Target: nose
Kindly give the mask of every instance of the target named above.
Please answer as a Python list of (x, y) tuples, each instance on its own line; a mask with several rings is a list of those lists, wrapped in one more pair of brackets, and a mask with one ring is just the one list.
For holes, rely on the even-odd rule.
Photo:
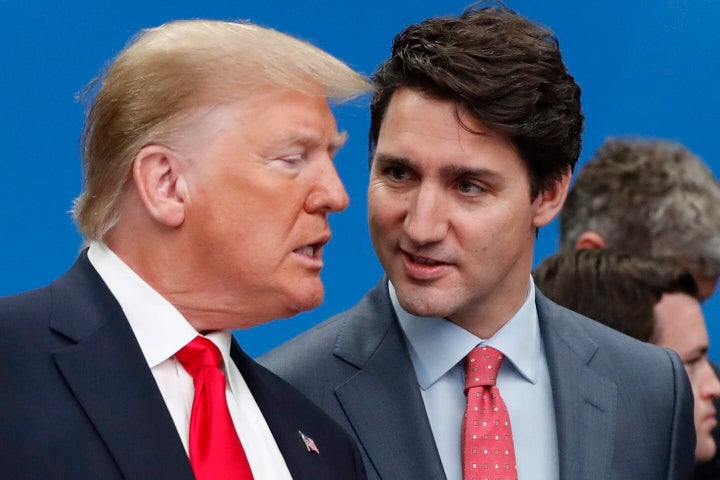
[(408, 195), (409, 206), (404, 222), (404, 230), (407, 237), (417, 245), (425, 245), (439, 242), (446, 236), (448, 229), (448, 223), (444, 206), (443, 196), (441, 188), (428, 183), (423, 183), (413, 192)]
[(308, 195), (305, 208), (307, 212), (312, 213), (321, 212), (325, 213), (334, 212), (338, 212), (346, 209), (349, 203), (349, 198), (332, 160), (329, 156), (324, 162), (323, 167), (319, 170), (315, 180), (315, 184)]
[(720, 398), (720, 380), (708, 360), (705, 360), (703, 367), (705, 380), (701, 386), (700, 395), (704, 398), (712, 399), (716, 398)]

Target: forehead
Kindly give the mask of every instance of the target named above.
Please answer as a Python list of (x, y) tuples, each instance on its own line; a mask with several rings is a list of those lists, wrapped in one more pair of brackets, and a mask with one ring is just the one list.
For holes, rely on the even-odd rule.
[(311, 93), (278, 89), (269, 89), (221, 104), (196, 108), (187, 115), (178, 131), (178, 143), (193, 148), (202, 147), (213, 141), (219, 140), (233, 142), (243, 139), (257, 145), (298, 144), (317, 145), (326, 144), (333, 148), (339, 148), (344, 143), (345, 135), (338, 133), (336, 123), (325, 96), (321, 92)]
[(452, 101), (444, 100), (429, 96), (419, 91), (405, 88), (394, 93), (389, 103), (382, 121), (375, 156), (392, 157), (407, 159), (420, 163), (427, 167), (443, 168), (451, 166), (505, 170), (510, 169), (528, 172), (514, 145), (509, 139), (486, 127)]
[(658, 344), (680, 351), (698, 347), (707, 346), (708, 340), (704, 317), (698, 300), (686, 293), (665, 293), (654, 307), (656, 333), (658, 334)]

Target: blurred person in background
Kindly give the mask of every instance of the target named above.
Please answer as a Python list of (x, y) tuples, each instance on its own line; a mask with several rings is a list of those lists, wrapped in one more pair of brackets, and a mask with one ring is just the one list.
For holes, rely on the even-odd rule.
[(694, 417), (697, 440), (695, 454), (695, 462), (706, 462), (716, 455), (717, 446), (712, 434), (717, 414), (712, 402), (720, 397), (720, 383), (707, 358), (709, 341), (704, 319), (697, 296), (698, 290), (692, 275), (673, 260), (636, 256), (610, 249), (566, 250), (545, 259), (533, 273), (536, 284), (550, 299), (563, 306), (600, 322), (639, 340), (674, 350), (682, 360), (691, 383), (695, 400)]
[[(560, 241), (562, 250), (609, 247), (640, 255), (674, 259), (692, 274), (698, 287), (698, 298), (702, 302), (714, 294), (720, 274), (720, 185), (707, 166), (685, 146), (665, 140), (627, 137), (608, 139), (579, 172), (560, 214)], [(716, 455), (712, 460), (697, 465), (695, 478), (711, 480), (720, 478), (720, 455)], [(710, 361), (715, 373), (720, 375), (720, 365)], [(720, 441), (720, 429), (714, 429), (716, 443)], [(715, 400), (715, 408), (720, 413), (720, 400)]]

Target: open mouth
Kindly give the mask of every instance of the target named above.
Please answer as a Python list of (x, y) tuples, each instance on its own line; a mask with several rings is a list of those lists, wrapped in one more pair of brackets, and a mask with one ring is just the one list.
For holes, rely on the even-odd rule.
[(415, 256), (408, 254), (409, 259), (415, 263), (416, 263), (424, 265), (432, 266), (444, 264), (444, 262), (435, 261), (435, 260), (424, 257)]
[(323, 244), (321, 243), (317, 243), (315, 244), (307, 245), (294, 250), (294, 253), (310, 257), (317, 257)]
[(439, 260), (423, 256), (414, 255), (404, 251), (402, 253), (405, 274), (410, 278), (419, 281), (431, 281), (436, 280), (444, 275), (448, 273), (448, 267), (452, 264)]

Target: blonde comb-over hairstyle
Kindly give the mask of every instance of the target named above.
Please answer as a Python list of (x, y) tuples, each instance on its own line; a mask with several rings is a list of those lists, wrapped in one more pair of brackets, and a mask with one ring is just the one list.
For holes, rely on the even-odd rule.
[(365, 78), (331, 55), (305, 42), (274, 30), (247, 23), (206, 20), (184, 20), (171, 22), (140, 32), (109, 66), (105, 74), (88, 85), (85, 92), (98, 89), (87, 113), (81, 141), (84, 176), (83, 193), (75, 200), (73, 215), (83, 236), (88, 240), (100, 240), (120, 217), (120, 198), (130, 179), (134, 158), (142, 147), (151, 143), (168, 143), (181, 127), (184, 119), (197, 110), (236, 101), (268, 88), (283, 88), (310, 93), (322, 91), (329, 100), (338, 102), (351, 99), (366, 92), (370, 88)]

